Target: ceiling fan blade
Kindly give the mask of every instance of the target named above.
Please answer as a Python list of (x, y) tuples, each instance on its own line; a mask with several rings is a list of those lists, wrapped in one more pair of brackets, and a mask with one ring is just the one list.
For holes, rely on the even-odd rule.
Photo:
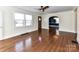
[(41, 10), (43, 10), (43, 6), (41, 6)]
[(42, 7), (37, 10), (42, 10), (43, 8), (43, 6), (40, 6)]
[(43, 6), (40, 7), (43, 8)]
[(44, 9), (50, 8), (49, 7), (49, 6), (45, 6)]
[(44, 12), (45, 10), (46, 9), (50, 7), (48, 6), (43, 7), (45, 6), (41, 6), (41, 8), (37, 10), (40, 10)]

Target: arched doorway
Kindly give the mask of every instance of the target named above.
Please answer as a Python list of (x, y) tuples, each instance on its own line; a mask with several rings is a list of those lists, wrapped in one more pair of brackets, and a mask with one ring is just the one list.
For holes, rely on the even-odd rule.
[(58, 29), (59, 31), (59, 17), (57, 16), (53, 16), (49, 18), (49, 32), (53, 34), (59, 34)]

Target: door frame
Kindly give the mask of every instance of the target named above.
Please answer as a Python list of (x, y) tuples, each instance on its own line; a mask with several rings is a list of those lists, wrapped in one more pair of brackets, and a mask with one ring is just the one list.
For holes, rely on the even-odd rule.
[[(38, 30), (41, 30), (42, 28), (42, 17), (40, 16), (38, 16)], [(40, 24), (39, 25), (39, 23), (40, 23)]]

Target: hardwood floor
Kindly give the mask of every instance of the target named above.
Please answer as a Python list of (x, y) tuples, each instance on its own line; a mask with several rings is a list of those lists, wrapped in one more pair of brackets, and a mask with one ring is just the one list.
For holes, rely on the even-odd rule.
[(72, 43), (72, 40), (76, 39), (75, 38), (75, 34), (71, 33), (64, 32), (60, 32), (56, 31), (57, 32), (53, 33), (48, 30), (42, 29), (42, 31), (41, 32), (37, 31), (31, 32), (31, 33), (19, 36), (4, 40), (0, 41), (0, 51), (3, 52), (75, 52), (79, 51), (79, 46), (76, 44)]

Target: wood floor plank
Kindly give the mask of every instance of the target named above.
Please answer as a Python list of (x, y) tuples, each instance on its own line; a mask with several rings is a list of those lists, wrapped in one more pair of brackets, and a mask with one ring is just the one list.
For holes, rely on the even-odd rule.
[(52, 31), (50, 34), (49, 30), (45, 29), (41, 29), (43, 30), (41, 32), (37, 31), (31, 32), (27, 34), (18, 36), (16, 37), (11, 38), (3, 40), (0, 41), (0, 52), (79, 52), (79, 45), (72, 43), (72, 40), (75, 40), (75, 34), (73, 33), (63, 32), (59, 32), (59, 35), (54, 33), (53, 35)]

